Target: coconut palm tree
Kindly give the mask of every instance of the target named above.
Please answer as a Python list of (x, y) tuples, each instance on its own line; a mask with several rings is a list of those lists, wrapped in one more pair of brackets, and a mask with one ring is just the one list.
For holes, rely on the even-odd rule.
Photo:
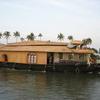
[(5, 31), (3, 34), (6, 39), (6, 43), (8, 43), (8, 40), (10, 36), (11, 36), (9, 31)]
[(99, 55), (100, 53), (100, 47), (99, 49)]
[(86, 46), (92, 43), (92, 39), (90, 38), (86, 38), (88, 39), (83, 39), (81, 44), (80, 47), (81, 49), (83, 46), (88, 47)]
[(20, 32), (16, 31), (15, 33), (14, 31), (14, 36), (16, 39), (16, 43), (18, 39), (19, 36), (20, 38)]
[(83, 39), (81, 44), (86, 45), (87, 44), (87, 40), (85, 39)]
[(36, 38), (34, 34), (35, 33), (30, 33), (31, 40), (34, 40)]
[(71, 36), (68, 36), (68, 40), (69, 40), (71, 44), (73, 40), (73, 36), (69, 35)]
[(91, 38), (87, 38), (86, 41), (87, 41), (87, 45), (92, 44), (92, 39)]
[(30, 35), (29, 36), (28, 34), (26, 38), (29, 40), (31, 40)]
[(2, 33), (0, 31), (0, 40), (2, 37)]
[(40, 41), (43, 36), (42, 33), (39, 33), (38, 37), (40, 38)]
[(59, 41), (60, 39), (60, 41), (64, 40), (64, 35), (61, 33), (59, 33), (57, 37)]
[(91, 48), (91, 50), (92, 50), (96, 53), (98, 53), (98, 50), (95, 48)]
[(68, 36), (69, 41), (70, 40), (73, 40), (73, 36), (69, 35), (71, 36)]
[(80, 45), (80, 48), (84, 48), (82, 47), (87, 45), (87, 40), (85, 39), (83, 39)]
[(22, 36), (20, 39), (23, 43), (24, 39)]
[(34, 33), (29, 33), (31, 34), (27, 36), (27, 39), (32, 41), (33, 39), (34, 41), (35, 37)]
[(68, 47), (70, 48), (74, 48), (75, 50), (78, 46), (74, 44), (73, 43), (73, 36), (70, 35), (66, 38), (69, 40)]

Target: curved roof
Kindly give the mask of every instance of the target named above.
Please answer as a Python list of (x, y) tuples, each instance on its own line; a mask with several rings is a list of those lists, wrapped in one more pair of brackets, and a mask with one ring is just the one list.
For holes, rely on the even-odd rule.
[(32, 46), (36, 45), (37, 47), (37, 45), (39, 46), (42, 45), (40, 46), (44, 45), (48, 45), (46, 46), (51, 45), (64, 45), (64, 46), (68, 44), (64, 42), (58, 42), (44, 41), (35, 40), (33, 41), (26, 41), (14, 43), (10, 43), (7, 45), (12, 46)]
[(93, 53), (93, 51), (88, 49), (71, 49), (67, 47), (67, 43), (60, 42), (56, 42), (44, 41), (27, 41), (23, 42), (11, 43), (10, 44), (2, 46), (1, 48), (0, 46), (0, 51), (2, 51), (15, 52), (22, 51), (20, 52), (25, 51), (32, 52), (30, 51), (37, 52), (58, 52), (73, 53)]

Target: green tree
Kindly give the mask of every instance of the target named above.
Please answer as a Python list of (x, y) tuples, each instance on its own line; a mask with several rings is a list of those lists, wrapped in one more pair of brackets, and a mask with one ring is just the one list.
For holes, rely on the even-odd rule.
[(68, 36), (69, 41), (70, 40), (73, 40), (73, 36)]
[(87, 40), (85, 39), (83, 39), (81, 44), (84, 45), (86, 45), (87, 44)]
[(16, 43), (18, 39), (19, 36), (20, 38), (20, 32), (16, 31), (15, 33), (14, 31), (14, 36), (16, 39)]
[(100, 55), (100, 47), (98, 52), (99, 52)]
[(88, 47), (87, 46), (87, 45), (92, 44), (92, 39), (90, 38), (86, 38), (88, 39), (83, 39), (81, 44), (80, 47), (81, 48), (84, 46)]
[(5, 31), (3, 34), (3, 35), (6, 39), (6, 43), (8, 43), (8, 40), (10, 36), (11, 36), (9, 31)]
[(31, 34), (27, 36), (27, 39), (32, 41), (36, 38), (35, 37), (34, 33), (29, 33)]
[(0, 31), (0, 40), (2, 37), (2, 33)]
[(92, 39), (90, 38), (88, 38), (86, 39), (87, 45), (92, 44)]
[(40, 41), (43, 36), (42, 33), (39, 33), (38, 37), (40, 38)]
[(20, 39), (23, 43), (24, 39), (22, 36)]
[(64, 40), (64, 35), (61, 33), (59, 33), (57, 37), (57, 39), (61, 41)]
[(95, 48), (91, 48), (91, 50), (92, 50), (96, 53), (98, 53), (98, 50)]
[(73, 40), (73, 35), (72, 37), (71, 35), (67, 37), (70, 42), (71, 44)]
[(31, 40), (31, 39), (30, 35), (27, 35), (27, 39), (30, 40)]

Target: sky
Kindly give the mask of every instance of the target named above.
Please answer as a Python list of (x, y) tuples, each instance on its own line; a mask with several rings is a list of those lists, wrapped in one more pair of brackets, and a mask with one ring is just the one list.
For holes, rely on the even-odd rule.
[[(57, 36), (59, 33), (63, 33), (65, 37), (64, 41), (68, 42), (67, 37), (70, 35), (72, 35), (75, 40), (80, 40), (86, 38), (91, 38), (93, 42), (92, 43), (92, 47), (94, 47), (98, 49), (100, 47), (99, 43), (100, 33), (100, 0), (0, 0), (0, 32), (9, 31), (10, 31), (12, 35), (14, 33), (12, 32), (19, 31), (21, 35), (21, 37), (25, 37), (32, 32), (37, 36), (40, 32), (41, 33), (43, 34), (43, 38), (44, 40), (48, 40), (57, 41)], [(12, 38), (10, 38), (9, 42), (14, 42), (15, 40), (13, 36)], [(0, 42), (5, 43), (5, 39), (1, 39)]]

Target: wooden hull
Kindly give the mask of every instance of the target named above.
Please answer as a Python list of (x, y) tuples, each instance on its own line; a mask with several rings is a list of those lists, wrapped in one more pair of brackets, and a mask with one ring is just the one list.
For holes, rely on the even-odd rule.
[(49, 71), (56, 72), (100, 72), (100, 65), (92, 64), (90, 66), (87, 64), (63, 64), (65, 63), (61, 64), (60, 63), (54, 64), (50, 64), (46, 65), (42, 64), (24, 64), (16, 63), (12, 63), (4, 62), (6, 63), (2, 62), (4, 63), (0, 62), (0, 68), (7, 68), (11, 69), (24, 70), (40, 71), (44, 71), (49, 72)]

